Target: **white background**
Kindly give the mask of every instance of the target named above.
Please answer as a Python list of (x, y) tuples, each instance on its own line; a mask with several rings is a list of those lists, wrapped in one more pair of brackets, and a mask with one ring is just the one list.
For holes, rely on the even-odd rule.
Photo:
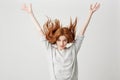
[(40, 36), (38, 31), (32, 22), (32, 21), (29, 15), (25, 12), (21, 10), (21, 6), (23, 3), (27, 3), (27, 4), (31, 3), (33, 4), (33, 8), (35, 15), (42, 26), (47, 19), (46, 16), (48, 16), (52, 19), (59, 18), (63, 25), (65, 25), (69, 24), (70, 16), (71, 16), (73, 20), (76, 16), (78, 17), (78, 21), (77, 30), (79, 33), (79, 30), (84, 22), (88, 14), (89, 7), (91, 3), (100, 2), (101, 6), (99, 10), (93, 15), (90, 23), (86, 31), (84, 40), (80, 51), (79, 52), (78, 56), (79, 80), (120, 80), (120, 34), (120, 25), (119, 21), (120, 17), (120, 1), (118, 0), (0, 0), (0, 80), (49, 80), (50, 77), (48, 71), (48, 62), (45, 53), (46, 52), (40, 43)]

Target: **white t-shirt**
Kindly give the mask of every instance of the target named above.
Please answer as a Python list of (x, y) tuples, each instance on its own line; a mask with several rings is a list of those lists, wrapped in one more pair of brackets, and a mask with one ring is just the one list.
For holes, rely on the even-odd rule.
[(49, 66), (49, 70), (51, 79), (49, 80), (78, 80), (78, 71), (77, 56), (78, 52), (81, 46), (82, 42), (84, 38), (84, 35), (78, 35), (75, 40), (72, 44), (72, 45), (63, 50), (59, 50), (46, 40), (44, 36), (41, 36), (40, 39), (42, 43), (41, 45), (44, 45), (47, 51), (48, 60)]

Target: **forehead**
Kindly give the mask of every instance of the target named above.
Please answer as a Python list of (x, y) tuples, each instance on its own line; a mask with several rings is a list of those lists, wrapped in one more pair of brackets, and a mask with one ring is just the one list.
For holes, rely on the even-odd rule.
[(63, 39), (61, 40), (68, 39), (63, 35), (62, 35), (57, 39)]

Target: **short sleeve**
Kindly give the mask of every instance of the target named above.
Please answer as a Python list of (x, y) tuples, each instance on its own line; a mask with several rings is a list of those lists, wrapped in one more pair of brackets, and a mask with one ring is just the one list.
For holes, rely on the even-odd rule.
[(79, 51), (84, 38), (84, 35), (77, 35), (74, 43), (73, 44), (75, 48), (76, 53), (78, 53), (78, 51)]
[(42, 47), (43, 45), (46, 49), (50, 49), (52, 46), (52, 44), (48, 42), (48, 40), (44, 37), (46, 36), (40, 36), (40, 40)]

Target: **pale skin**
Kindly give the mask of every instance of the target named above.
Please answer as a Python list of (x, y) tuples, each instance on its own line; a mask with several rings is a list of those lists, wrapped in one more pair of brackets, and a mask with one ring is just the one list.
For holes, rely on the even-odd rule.
[(60, 36), (56, 42), (56, 44), (59, 50), (61, 50), (65, 49), (65, 48), (67, 44), (67, 38), (63, 35), (61, 36)]
[[(94, 3), (96, 4), (91, 4), (89, 10), (88, 16), (85, 21), (81, 29), (79, 34), (77, 35), (84, 35), (89, 23), (94, 12), (95, 12), (99, 9), (100, 5), (100, 3)], [(38, 30), (42, 36), (44, 36), (44, 32), (43, 32), (41, 27), (39, 23), (34, 15), (32, 8), (32, 4), (29, 4), (28, 6), (25, 4), (22, 5), (22, 10), (28, 13), (32, 18), (33, 22)], [(66, 48), (67, 42), (67, 38), (63, 35), (61, 36), (60, 36), (56, 42), (57, 48), (60, 50), (62, 50)]]

